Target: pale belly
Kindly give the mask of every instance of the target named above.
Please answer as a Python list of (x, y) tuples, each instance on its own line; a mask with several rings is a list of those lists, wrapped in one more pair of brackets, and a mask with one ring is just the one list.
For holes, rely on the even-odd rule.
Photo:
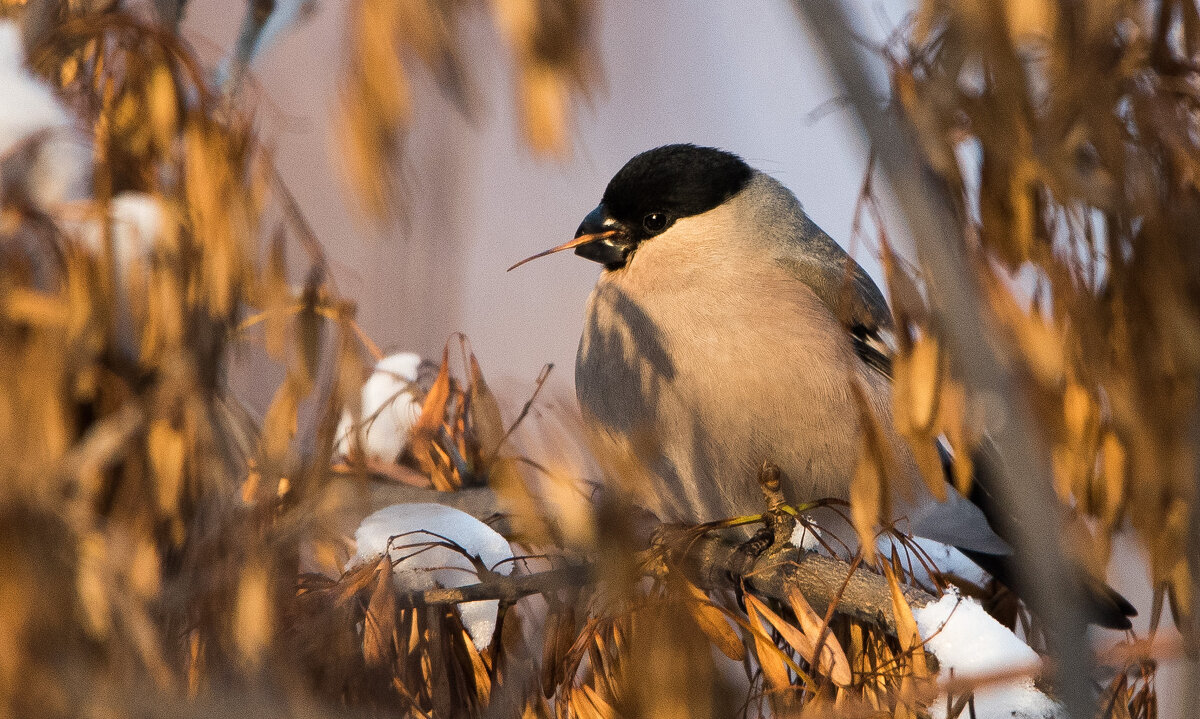
[(921, 480), (908, 445), (894, 430), (890, 381), (860, 361), (845, 330), (816, 295), (772, 254), (780, 246), (743, 233), (747, 223), (735, 208), (708, 212), (703, 224), (680, 220), (671, 231), (642, 244), (625, 268), (603, 274), (590, 298), (576, 366), (576, 390), (592, 445), (610, 477), (664, 520), (693, 523), (761, 513), (766, 507), (756, 479), (763, 461), (772, 461), (786, 473), (785, 498), (793, 504), (829, 497), (846, 500), (862, 448), (860, 407), (852, 394), (855, 382), (863, 389), (892, 458), (890, 523), (924, 537), (983, 552), (1005, 553), (1009, 547), (990, 530), (980, 510), (950, 489), (950, 502), (937, 502)]
[(757, 484), (757, 471), (765, 460), (778, 464), (789, 478), (784, 490), (791, 503), (830, 497), (845, 499), (860, 450), (859, 410), (849, 390), (851, 381), (867, 382), (890, 427), (890, 390), (886, 381), (861, 365), (834, 317), (806, 287), (783, 277), (747, 292), (744, 286), (700, 292), (685, 282), (644, 287), (618, 281), (600, 281), (590, 300), (576, 367), (577, 392), (595, 449), (607, 465), (620, 467), (631, 489), (665, 521), (701, 522), (758, 513), (766, 506)]

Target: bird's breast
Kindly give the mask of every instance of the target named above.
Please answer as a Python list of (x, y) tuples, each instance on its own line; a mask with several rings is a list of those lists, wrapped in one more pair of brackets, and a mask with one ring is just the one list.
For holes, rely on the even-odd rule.
[(576, 367), (577, 392), (595, 448), (626, 466), (631, 458), (647, 469), (650, 477), (648, 500), (664, 520), (705, 521), (761, 511), (763, 503), (755, 481), (757, 468), (768, 459), (782, 466), (791, 479), (792, 502), (830, 496), (845, 497), (858, 449), (858, 413), (847, 388), (857, 363), (841, 326), (808, 287), (796, 281), (775, 263), (719, 256), (673, 258), (653, 241), (624, 269), (604, 274), (590, 297)]

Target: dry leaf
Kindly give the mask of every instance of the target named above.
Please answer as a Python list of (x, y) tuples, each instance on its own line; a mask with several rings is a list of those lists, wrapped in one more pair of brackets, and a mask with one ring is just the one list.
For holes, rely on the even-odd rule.
[(390, 563), (386, 558), (382, 558), (375, 566), (371, 575), (374, 585), (363, 620), (363, 633), (362, 637), (363, 656), (369, 668), (387, 669), (396, 658), (397, 645), (395, 640), (396, 626), (396, 615), (395, 592), (393, 585)]
[(768, 688), (778, 691), (790, 688), (792, 685), (789, 677), (786, 659), (781, 651), (769, 637), (766, 626), (760, 619), (753, 605), (748, 602), (746, 608), (752, 631), (752, 636), (758, 661)]
[(884, 562), (884, 572), (889, 584), (898, 640), (902, 651), (908, 653), (908, 659), (912, 667), (912, 676), (918, 679), (923, 679), (929, 676), (922, 640), (913, 614), (890, 564)]
[(484, 379), (475, 355), (471, 353), (469, 359), (469, 403), (471, 410), (471, 418), (481, 457), (485, 465), (491, 461), (499, 450), (501, 442), (506, 434), (498, 403)]
[(698, 587), (684, 579), (679, 582), (687, 598), (686, 605), (697, 625), (709, 640), (726, 656), (735, 661), (742, 661), (745, 656), (745, 648), (722, 609), (714, 605)]
[(155, 478), (155, 496), (159, 510), (165, 515), (175, 514), (183, 490), (184, 472), (184, 464), (186, 456), (186, 441), (182, 433), (163, 420), (158, 420), (151, 423), (148, 431), (147, 442), (149, 455)]
[(817, 615), (815, 611), (799, 590), (793, 587), (788, 594), (789, 604), (797, 621), (805, 635), (813, 640), (814, 644), (819, 640), (821, 644), (821, 666), (828, 668), (824, 670), (839, 686), (851, 686), (853, 679), (851, 666), (841, 645), (828, 629), (823, 619)]
[(445, 458), (445, 451), (436, 444), (441, 431), (446, 421), (447, 407), (451, 394), (451, 386), (449, 368), (448, 344), (443, 352), (443, 356), (439, 372), (422, 405), (422, 411), (410, 432), (409, 448), (422, 471), (429, 476), (435, 488), (441, 491), (450, 491), (456, 487), (454, 474), (450, 472), (445, 460), (441, 462), (436, 460), (439, 455)]

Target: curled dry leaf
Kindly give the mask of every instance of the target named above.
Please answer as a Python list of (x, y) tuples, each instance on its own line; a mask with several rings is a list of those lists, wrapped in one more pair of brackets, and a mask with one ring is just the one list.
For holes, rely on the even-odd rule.
[(368, 576), (374, 584), (363, 620), (363, 654), (367, 667), (385, 670), (389, 669), (397, 657), (398, 645), (396, 634), (396, 602), (390, 562), (384, 554), (372, 568)]
[(911, 343), (908, 351), (902, 351), (894, 358), (893, 373), (893, 414), (897, 431), (907, 439), (925, 484), (938, 501), (945, 501), (947, 493), (944, 470), (937, 446), (941, 427), (942, 388), (946, 383), (947, 361), (935, 337), (923, 335)]
[(485, 465), (493, 460), (499, 451), (506, 432), (497, 400), (486, 383), (475, 355), (472, 352), (469, 356), (469, 395), (470, 417), (473, 425), (475, 442), (480, 463)]
[(184, 463), (186, 459), (186, 440), (182, 433), (162, 419), (151, 423), (147, 439), (151, 463), (156, 478), (155, 495), (159, 510), (163, 515), (170, 516), (175, 514), (184, 488)]
[(820, 643), (821, 661), (813, 665), (821, 667), (839, 686), (850, 686), (853, 677), (850, 665), (843, 647), (830, 632), (827, 624), (816, 612), (798, 589), (792, 588), (788, 594), (789, 605), (802, 631), (816, 644)]
[(1105, 434), (1101, 444), (1102, 465), (1097, 484), (1097, 493), (1101, 498), (1098, 502), (1100, 515), (1106, 527), (1113, 529), (1117, 527), (1126, 499), (1125, 495), (1128, 469), (1128, 462), (1124, 446), (1114, 433), (1110, 431)]
[[(906, 599), (890, 563), (884, 562), (884, 573), (888, 581), (896, 624), (897, 637), (902, 652), (906, 654), (912, 669), (912, 676), (917, 679), (926, 679), (929, 674), (921, 636), (911, 609)], [(898, 558), (893, 557), (894, 562), (898, 562)]]
[(749, 619), (756, 656), (768, 688), (774, 691), (789, 690), (792, 686), (789, 676), (788, 660), (767, 633), (769, 625), (763, 623), (756, 608), (762, 605), (751, 600), (751, 595), (746, 594), (747, 601), (746, 608)]
[(745, 648), (730, 624), (725, 611), (713, 604), (709, 598), (698, 587), (683, 578), (679, 583), (682, 587), (687, 608), (699, 628), (712, 643), (726, 656), (735, 661), (742, 661), (745, 656)]
[(869, 452), (869, 448), (864, 446), (852, 477), (849, 496), (852, 523), (858, 535), (864, 554), (869, 562), (874, 556), (874, 540), (877, 526), (882, 513), (885, 480), (877, 464)]
[(966, 395), (965, 389), (959, 381), (947, 380), (942, 390), (940, 412), (942, 433), (954, 450), (951, 467), (955, 487), (960, 494), (968, 496), (975, 471), (973, 454), (979, 443), (979, 437), (976, 429), (972, 427), (967, 416)]
[(442, 428), (445, 424), (451, 393), (451, 382), (449, 368), (449, 346), (444, 349), (439, 372), (423, 403), (421, 413), (411, 430), (409, 448), (419, 467), (430, 479), (436, 489), (443, 491), (453, 490), (457, 486), (454, 482), (454, 475), (446, 461), (447, 454), (438, 444)]
[[(808, 636), (798, 628), (789, 623), (777, 614), (765, 603), (747, 593), (745, 600), (748, 605), (752, 604), (755, 612), (760, 615), (779, 633), (783, 640), (819, 673), (834, 677), (828, 662), (818, 662), (816, 643), (814, 638)], [(850, 680), (849, 674), (836, 667), (839, 677), (833, 681), (838, 684), (844, 686), (848, 685)], [(828, 653), (823, 653), (822, 659), (828, 659)]]
[(572, 708), (578, 716), (588, 719), (613, 719), (618, 716), (613, 706), (594, 689), (584, 684), (577, 692), (572, 693)]
[(576, 638), (576, 626), (574, 605), (551, 602), (551, 611), (546, 621), (543, 649), (542, 672), (542, 687), (545, 698), (550, 699), (559, 685), (568, 679), (563, 673), (568, 654)]
[(897, 396), (903, 395), (907, 401), (902, 405), (896, 403), (898, 409), (903, 411), (896, 417), (903, 417), (901, 427), (914, 434), (929, 437), (934, 429), (941, 386), (946, 369), (946, 363), (935, 336), (921, 336), (914, 344), (904, 363), (904, 376), (896, 376)]
[[(891, 493), (893, 489), (893, 479), (900, 477), (888, 439), (865, 390), (856, 378), (850, 378), (850, 386), (859, 412), (861, 449), (850, 487), (851, 520), (859, 537), (865, 555), (871, 559), (874, 555), (875, 533), (878, 523), (889, 521), (891, 517)], [(905, 492), (911, 491), (910, 487), (902, 484), (899, 489)]]

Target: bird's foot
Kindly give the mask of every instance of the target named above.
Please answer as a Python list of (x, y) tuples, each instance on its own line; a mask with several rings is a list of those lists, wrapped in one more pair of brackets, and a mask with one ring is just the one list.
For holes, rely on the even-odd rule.
[(818, 505), (814, 503), (808, 503), (795, 507), (781, 504), (765, 514), (731, 520), (739, 523), (728, 526), (758, 522), (763, 524), (751, 538), (739, 545), (738, 552), (753, 561), (777, 545), (781, 546), (791, 542), (798, 521), (805, 521), (798, 518), (801, 512), (806, 511)]
[(765, 526), (759, 528), (751, 538), (739, 545), (737, 551), (751, 561), (755, 560), (773, 545), (775, 537), (774, 531), (770, 527)]

